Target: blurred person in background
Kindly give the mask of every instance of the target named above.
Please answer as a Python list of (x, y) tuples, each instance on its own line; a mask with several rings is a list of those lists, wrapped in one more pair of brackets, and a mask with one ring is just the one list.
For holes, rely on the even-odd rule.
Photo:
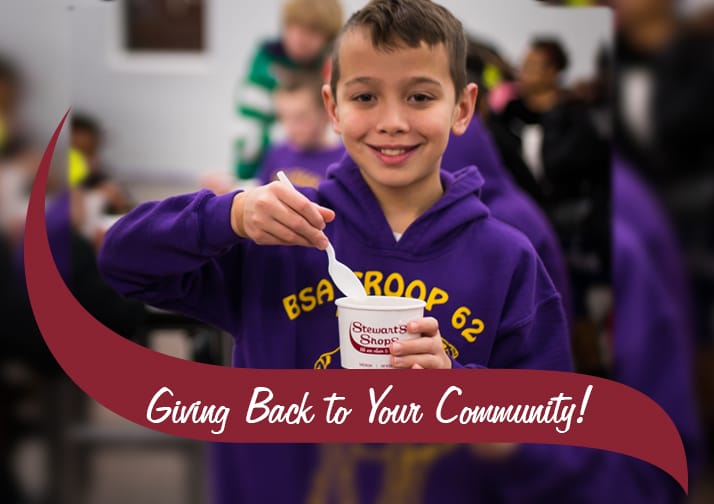
[(653, 106), (654, 73), (657, 59), (672, 41), (678, 29), (679, 20), (676, 12), (677, 0), (622, 0), (618, 2), (616, 13), (616, 33), (614, 99), (614, 131), (619, 150), (625, 157), (634, 161), (640, 170), (652, 170), (655, 159), (654, 151)]
[[(59, 405), (66, 379), (48, 349), (36, 325), (25, 286), (22, 241), (26, 211), (33, 179), (40, 159), (39, 148), (24, 130), (25, 116), (24, 106), (25, 82), (16, 66), (8, 59), (0, 58), (0, 113), (2, 128), (0, 143), (0, 330), (2, 349), (0, 353), (0, 396), (2, 400), (0, 411), (0, 494), (2, 501), (13, 504), (27, 501), (26, 492), (44, 500), (36, 502), (54, 502), (57, 498), (61, 439)], [(78, 179), (76, 187), (58, 190), (59, 182), (47, 192), (46, 213), (48, 238), (60, 273), (77, 299), (100, 321), (117, 332), (128, 337), (133, 336), (141, 325), (144, 315), (144, 304), (125, 300), (103, 284), (96, 267), (95, 245), (81, 234), (87, 218), (83, 190)], [(44, 453), (39, 470), (47, 476), (47, 484), (44, 489), (24, 488), (18, 481), (15, 468), (17, 451), (29, 439), (39, 440)], [(90, 175), (87, 160), (79, 150), (70, 149), (70, 165), (80, 177)], [(56, 162), (63, 173), (67, 173), (65, 160)]]
[[(691, 493), (696, 494), (703, 464), (700, 428), (692, 370), (693, 350), (693, 328), (690, 322), (687, 282), (674, 233), (654, 194), (633, 170), (617, 156), (613, 173), (613, 282), (615, 298), (614, 319), (609, 318), (608, 330), (597, 335), (598, 342), (589, 349), (596, 354), (585, 357), (586, 367), (578, 358), (581, 371), (597, 374), (623, 383), (643, 392), (656, 401), (672, 418), (682, 438), (688, 462)], [(671, 504), (685, 502), (687, 498), (671, 477), (651, 465), (620, 454), (574, 447), (502, 444), (473, 446), (472, 466), (463, 468), (463, 477), (472, 479), (474, 498), (481, 501), (518, 504), (522, 502), (589, 503), (613, 502)], [(578, 96), (605, 113), (610, 72), (605, 52), (598, 57), (599, 73), (593, 81), (580, 86)], [(468, 153), (485, 174), (484, 201), (488, 198), (491, 162), (484, 156), (487, 150), (474, 148), (488, 144), (471, 138), (470, 146), (459, 146), (460, 153)], [(450, 150), (452, 157), (459, 142), (451, 140), (444, 159), (446, 169)], [(437, 463), (432, 469), (444, 479), (459, 477), (455, 473), (441, 474)], [(601, 132), (603, 138), (609, 137), (606, 130)]]
[(569, 63), (567, 54), (559, 41), (551, 37), (540, 37), (532, 42), (521, 64), (515, 88), (506, 81), (500, 86), (514, 89), (516, 93), (502, 108), (492, 112), (488, 123), (506, 165), (518, 184), (548, 210), (564, 201), (592, 193), (592, 185), (606, 186), (608, 160), (606, 144), (594, 121), (587, 102), (562, 86), (562, 77)]
[(598, 374), (603, 371), (596, 349), (606, 322), (603, 310), (594, 308), (592, 299), (608, 297), (610, 277), (609, 176), (610, 156), (608, 138), (610, 133), (607, 77), (610, 66), (603, 50), (598, 58), (598, 75), (586, 85), (581, 83), (572, 91), (561, 86), (562, 72), (568, 67), (568, 58), (560, 43), (552, 37), (540, 37), (532, 43), (523, 61), (515, 88), (506, 81), (491, 93), (499, 94), (498, 102), (512, 90), (518, 92), (499, 110), (494, 110), (487, 120), (504, 163), (518, 185), (542, 207), (555, 229), (566, 257), (572, 290), (573, 340), (579, 370)]
[(299, 70), (322, 73), (326, 81), (329, 73), (328, 55), (332, 44), (343, 23), (343, 13), (339, 0), (285, 0), (282, 9), (282, 25), (280, 37), (276, 40), (268, 40), (261, 43), (251, 59), (248, 72), (242, 81), (237, 93), (236, 113), (239, 115), (241, 134), (236, 143), (236, 175), (242, 179), (254, 178), (271, 140), (271, 130), (276, 118), (271, 95), (279, 83), (289, 77), (291, 72)]
[[(15, 464), (16, 448), (29, 436), (38, 435), (46, 442), (50, 436), (46, 418), (50, 418), (52, 393), (46, 385), (54, 382), (60, 373), (37, 328), (25, 290), (24, 277), (21, 261), (21, 246), (26, 211), (33, 177), (40, 159), (38, 150), (25, 127), (24, 106), (27, 83), (17, 64), (6, 56), (0, 56), (0, 340), (2, 344), (0, 354), (0, 465), (0, 495), (3, 501), (12, 504), (25, 502), (25, 491), (18, 482)], [(64, 272), (66, 254), (57, 249), (57, 258)], [(34, 400), (39, 398), (43, 407), (38, 410), (26, 407)]]
[[(476, 108), (477, 114), (482, 120), (486, 120), (494, 107), (494, 103), (504, 102), (495, 108), (499, 110), (513, 97), (511, 91), (507, 91), (515, 78), (515, 72), (508, 61), (503, 57), (497, 48), (488, 42), (472, 35), (467, 35), (467, 72), (469, 81), (477, 83), (479, 90)], [(492, 91), (496, 91), (495, 95)]]
[(714, 299), (714, 228), (710, 217), (714, 214), (714, 147), (711, 141), (711, 133), (714, 129), (714, 110), (710, 97), (714, 84), (714, 26), (711, 5), (689, 14), (683, 10), (686, 4), (672, 0), (624, 0), (618, 3), (615, 102), (615, 140), (622, 155), (653, 188), (675, 226), (677, 237), (680, 241), (691, 288), (693, 336), (696, 340), (698, 381), (703, 421), (709, 437), (710, 456), (714, 451)]
[(100, 155), (104, 134), (98, 121), (87, 114), (72, 112), (71, 121), (70, 146), (83, 155), (87, 168), (87, 174), (82, 180), (82, 187), (90, 191), (95, 191), (101, 194), (105, 199), (104, 212), (111, 214), (122, 214), (128, 212), (133, 206), (132, 200), (120, 184), (111, 178), (101, 160)]
[(68, 160), (69, 187), (61, 192), (47, 209), (48, 233), (58, 245), (53, 248), (67, 255), (64, 278), (72, 293), (84, 308), (107, 327), (127, 338), (134, 338), (141, 329), (146, 315), (144, 304), (120, 296), (104, 282), (98, 271), (96, 255), (105, 231), (102, 216), (106, 210), (116, 210), (115, 204), (127, 204), (122, 209), (128, 212), (128, 202), (121, 197), (119, 185), (111, 189), (112, 182), (105, 177), (98, 168), (99, 127), (97, 123), (86, 116), (80, 115), (71, 119), (70, 146)]
[[(615, 298), (617, 302), (614, 328), (610, 319), (607, 329), (594, 335), (594, 344), (580, 348), (586, 355), (575, 355), (580, 371), (601, 375), (624, 383), (646, 393), (661, 405), (674, 421), (683, 439), (690, 471), (690, 485), (694, 489), (703, 463), (692, 373), (692, 334), (687, 322), (686, 290), (677, 258), (676, 244), (661, 212), (643, 184), (619, 161), (615, 170), (615, 193), (613, 254)], [(497, 445), (474, 447), (474, 466), (463, 470), (466, 474), (481, 474), (488, 485), (471, 476), (483, 501), (504, 503), (537, 502), (563, 502), (598, 503), (607, 501), (645, 503), (676, 503), (685, 501), (684, 494), (668, 475), (650, 465), (619, 454), (578, 448), (537, 445)], [(566, 98), (579, 101), (587, 108), (590, 133), (580, 136), (583, 147), (598, 153), (592, 180), (588, 182), (577, 163), (571, 164), (571, 177), (578, 189), (577, 177), (584, 177), (587, 186), (575, 194), (595, 196), (592, 200), (603, 210), (598, 217), (601, 229), (597, 236), (606, 236), (609, 225), (608, 170), (608, 136), (610, 64), (605, 50), (598, 55), (598, 73), (592, 81), (580, 84)], [(471, 156), (484, 151), (473, 147), (485, 144), (471, 139)], [(477, 164), (483, 173), (490, 164), (480, 157)], [(484, 197), (487, 201), (490, 177), (485, 173)], [(451, 140), (444, 159), (459, 144)], [(569, 133), (562, 126), (560, 136)], [(488, 204), (498, 218), (492, 202)], [(469, 146), (460, 146), (465, 154)], [(609, 269), (604, 269), (605, 276), (609, 277)], [(577, 339), (574, 350), (578, 353)]]
[(493, 133), (505, 164), (519, 185), (540, 203), (544, 200), (543, 189), (539, 186), (543, 175), (543, 164), (540, 151), (543, 140), (543, 116), (557, 106), (561, 98), (561, 75), (568, 67), (568, 57), (560, 42), (552, 38), (539, 38), (532, 41), (521, 64), (518, 74), (516, 88), (510, 87), (515, 93), (501, 110), (494, 110), (490, 117), (489, 126)]
[(23, 91), (23, 79), (16, 64), (7, 57), (0, 55), (0, 228), (12, 247), (20, 238), (24, 220), (30, 186), (39, 160), (39, 154), (32, 148), (28, 134), (24, 131), (20, 115)]
[[(611, 345), (613, 378), (644, 393), (656, 401), (673, 420), (681, 436), (686, 451), (691, 489), (695, 488), (703, 466), (704, 454), (693, 368), (695, 341), (691, 312), (691, 295), (681, 250), (669, 218), (654, 192), (629, 164), (616, 154), (613, 165), (613, 281), (615, 289), (614, 336)], [(641, 488), (652, 493), (650, 502), (682, 502), (683, 496), (672, 480), (653, 468), (639, 462), (631, 461), (627, 464), (650, 482)], [(669, 495), (671, 500), (662, 500)]]
[(324, 107), (321, 92), (323, 81), (318, 74), (295, 73), (293, 77), (278, 86), (274, 93), (275, 110), (279, 123), (285, 134), (285, 140), (270, 146), (267, 152), (258, 175), (261, 183), (267, 183), (277, 179), (277, 172), (283, 170), (294, 185), (315, 187), (325, 176), (328, 166), (338, 161), (345, 152), (340, 139), (329, 129), (329, 117)]
[[(693, 343), (685, 276), (674, 233), (653, 193), (631, 167), (616, 156), (613, 171), (613, 283), (615, 295), (614, 321), (601, 346), (605, 376), (643, 392), (659, 404), (672, 419), (682, 438), (688, 463), (690, 495), (697, 494), (702, 465), (701, 431), (697, 416), (696, 397), (692, 373)], [(607, 502), (634, 504), (675, 504), (689, 501), (674, 480), (662, 470), (642, 461), (618, 453), (569, 446), (500, 444), (488, 446), (474, 446), (473, 466), (463, 469), (472, 479), (481, 501), (514, 504), (533, 502), (596, 504)]]

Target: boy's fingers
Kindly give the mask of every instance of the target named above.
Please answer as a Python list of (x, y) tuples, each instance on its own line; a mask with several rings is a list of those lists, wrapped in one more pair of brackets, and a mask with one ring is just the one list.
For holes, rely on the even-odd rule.
[(314, 227), (301, 215), (297, 213), (290, 207), (283, 204), (276, 211), (274, 215), (275, 220), (285, 227), (303, 238), (308, 244), (308, 246), (320, 247), (324, 248), (327, 244), (327, 239), (322, 231)]
[(331, 209), (325, 207), (319, 206), (318, 205), (318, 210), (326, 223), (332, 222), (334, 220), (335, 216), (335, 212)]
[(390, 353), (395, 356), (404, 356), (418, 354), (434, 354), (439, 353), (442, 349), (442, 345), (441, 338), (427, 337), (423, 337), (410, 340), (401, 340), (393, 342), (390, 346)]
[(312, 202), (303, 195), (284, 184), (277, 182), (255, 189), (251, 196), (249, 210), (245, 210), (242, 219), (245, 233), (257, 243), (263, 245), (297, 245), (325, 249), (328, 244), (328, 240), (323, 231), (326, 220), (334, 220), (334, 212)]
[(282, 245), (295, 245), (309, 247), (316, 246), (311, 238), (302, 234), (293, 227), (287, 226), (279, 221), (275, 221), (272, 233), (279, 237)]
[(447, 367), (445, 362), (436, 355), (432, 354), (417, 354), (415, 355), (410, 355), (402, 357), (392, 355), (390, 358), (390, 364), (395, 368), (401, 368), (403, 369), (414, 368), (418, 366), (422, 368), (435, 369)]
[(296, 246), (313, 247), (313, 244), (304, 237), (296, 233), (292, 230), (283, 226), (276, 231), (276, 236), (278, 236), (280, 240), (279, 245)]
[(407, 326), (408, 331), (412, 333), (420, 333), (425, 336), (434, 336), (438, 331), (438, 322), (435, 318), (431, 317), (425, 317), (423, 318), (414, 320), (409, 322)]
[(325, 220), (319, 210), (319, 206), (311, 201), (302, 194), (290, 188), (284, 187), (283, 183), (278, 185), (280, 191), (279, 198), (282, 202), (304, 218), (310, 225), (318, 230), (324, 229), (325, 225)]
[(259, 236), (254, 241), (260, 245), (294, 245), (310, 247), (313, 246), (306, 240), (278, 222), (274, 221), (269, 230), (262, 230)]

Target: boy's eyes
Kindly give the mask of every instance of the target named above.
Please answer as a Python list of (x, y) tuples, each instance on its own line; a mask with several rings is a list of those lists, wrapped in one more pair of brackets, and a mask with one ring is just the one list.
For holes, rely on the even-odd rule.
[(353, 101), (362, 102), (368, 102), (374, 99), (374, 95), (367, 93), (362, 93), (355, 95), (352, 99)]
[[(410, 95), (407, 99), (408, 102), (423, 104), (434, 100), (433, 96), (423, 93), (417, 93)], [(360, 93), (352, 97), (353, 101), (365, 103), (375, 100), (375, 96), (369, 93)]]
[(429, 95), (422, 93), (417, 93), (415, 94), (414, 94), (409, 97), (409, 101), (419, 103), (426, 103), (434, 99), (433, 98), (433, 97)]

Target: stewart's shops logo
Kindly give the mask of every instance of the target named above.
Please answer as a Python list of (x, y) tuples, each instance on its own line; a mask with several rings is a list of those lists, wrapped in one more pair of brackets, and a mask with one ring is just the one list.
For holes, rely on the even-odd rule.
[(354, 348), (359, 352), (367, 354), (389, 354), (389, 345), (393, 342), (399, 340), (401, 335), (407, 334), (407, 329), (406, 324), (384, 327), (373, 327), (365, 325), (359, 321), (354, 321), (350, 324), (349, 333), (351, 342)]

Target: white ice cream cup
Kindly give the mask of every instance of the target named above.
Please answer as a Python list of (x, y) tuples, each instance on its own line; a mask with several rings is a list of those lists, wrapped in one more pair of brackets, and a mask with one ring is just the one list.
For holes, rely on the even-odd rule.
[(334, 301), (338, 307), (338, 316), (341, 363), (343, 368), (358, 369), (391, 369), (389, 347), (393, 341), (418, 338), (419, 334), (407, 332), (406, 324), (410, 321), (423, 317), (423, 311), (426, 303), (418, 299), (384, 296), (369, 296), (364, 299), (343, 297)]

